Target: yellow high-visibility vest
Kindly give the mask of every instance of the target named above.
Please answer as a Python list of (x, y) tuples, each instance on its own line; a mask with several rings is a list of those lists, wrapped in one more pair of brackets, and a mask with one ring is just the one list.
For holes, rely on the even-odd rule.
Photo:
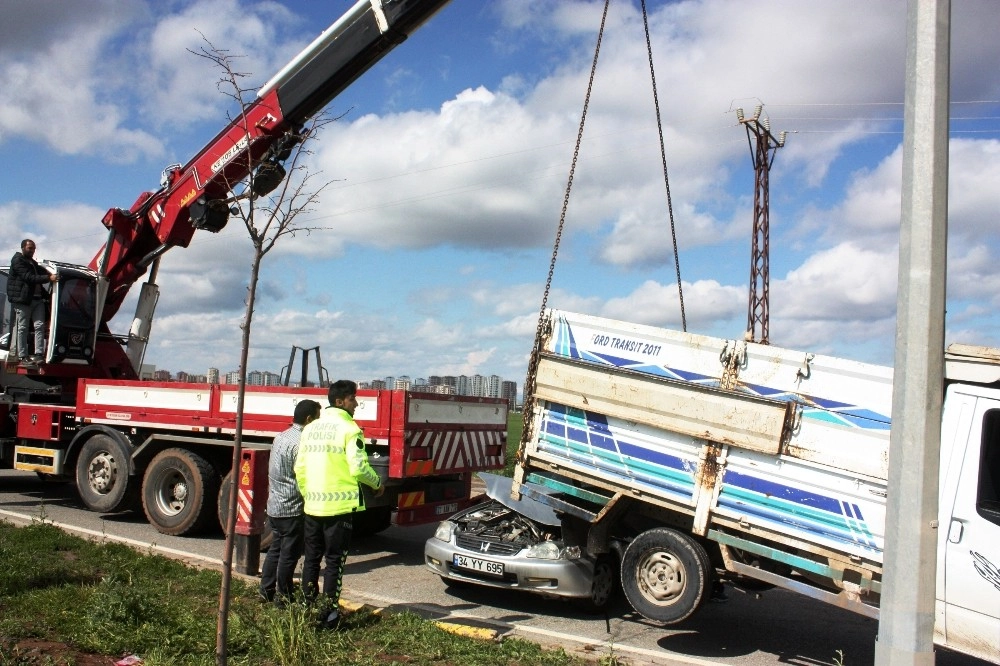
[(381, 484), (380, 478), (368, 462), (362, 430), (345, 410), (334, 407), (326, 407), (322, 412), (320, 418), (306, 425), (302, 432), (294, 469), (298, 486), (304, 499), (304, 514), (316, 516), (333, 516), (364, 510), (364, 502), (359, 483), (377, 490)]

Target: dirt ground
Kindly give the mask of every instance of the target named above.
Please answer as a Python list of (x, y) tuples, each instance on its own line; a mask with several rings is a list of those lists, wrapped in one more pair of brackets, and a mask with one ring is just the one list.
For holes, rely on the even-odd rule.
[(63, 643), (32, 639), (25, 639), (14, 643), (3, 643), (0, 653), (0, 662), (11, 657), (13, 663), (26, 666), (34, 665), (69, 666), (113, 666), (123, 657), (90, 654), (81, 652)]

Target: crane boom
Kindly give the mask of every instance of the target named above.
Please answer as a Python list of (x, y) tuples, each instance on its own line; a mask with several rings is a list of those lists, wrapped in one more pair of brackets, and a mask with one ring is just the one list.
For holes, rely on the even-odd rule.
[[(267, 497), (267, 442), (288, 426), (290, 416), (304, 398), (324, 400), (328, 378), (315, 347), (320, 386), (309, 387), (304, 364), (301, 386), (238, 387), (210, 383), (145, 381), (138, 378), (159, 291), (155, 282), (161, 256), (173, 247), (188, 245), (196, 231), (218, 232), (227, 225), (230, 205), (241, 198), (267, 195), (285, 176), (284, 162), (304, 138), (306, 121), (444, 5), (448, 0), (361, 0), (261, 88), (251, 103), (188, 162), (167, 167), (157, 191), (142, 193), (129, 209), (111, 208), (103, 218), (108, 240), (88, 266), (48, 261), (39, 264), (60, 278), (54, 282), (44, 363), (14, 362), (0, 344), (0, 466), (56, 477), (72, 476), (81, 502), (91, 510), (106, 513), (139, 507), (156, 530), (176, 537), (197, 532), (216, 522), (227, 527), (232, 519), (224, 498), (240, 502), (240, 538), (265, 537), (263, 500)], [(386, 493), (365, 497), (365, 517), (354, 518), (355, 533), (375, 533), (390, 526), (436, 522), (479, 501), (472, 491), (472, 474), (504, 466), (508, 403), (501, 399), (368, 390), (360, 392), (358, 418), (373, 466), (379, 471)], [(108, 326), (134, 284), (143, 279), (129, 335), (112, 335)], [(236, 443), (241, 441), (237, 465), (232, 465)], [(245, 571), (253, 574), (257, 565), (246, 560)]]
[(109, 291), (101, 320), (108, 321), (115, 315), (131, 285), (143, 275), (151, 262), (172, 246), (188, 246), (196, 229), (219, 232), (228, 221), (229, 207), (224, 202), (231, 188), (264, 164), (278, 165), (298, 140), (301, 126), (449, 1), (445, 0), (360, 0), (291, 61), (260, 90), (256, 101), (200, 150), (187, 164), (169, 169), (160, 190), (142, 194), (128, 211), (116, 207), (108, 211), (102, 221), (110, 232), (108, 243), (93, 258), (89, 266), (109, 279)]
[[(46, 363), (63, 366), (50, 368), (55, 376), (129, 379), (137, 377), (158, 292), (154, 281), (158, 259), (172, 247), (188, 247), (196, 230), (219, 233), (228, 223), (233, 189), (252, 175), (252, 193), (260, 197), (274, 189), (286, 175), (282, 165), (302, 138), (303, 125), (353, 82), (447, 4), (448, 0), (359, 0), (261, 88), (256, 99), (185, 164), (172, 165), (164, 171), (159, 190), (142, 193), (129, 209), (111, 208), (101, 220), (108, 231), (107, 241), (86, 267), (51, 263), (48, 268), (61, 274), (51, 326)], [(148, 272), (151, 276), (143, 288), (135, 320), (127, 340), (129, 351), (122, 347), (127, 338), (112, 335), (109, 326), (134, 284)]]

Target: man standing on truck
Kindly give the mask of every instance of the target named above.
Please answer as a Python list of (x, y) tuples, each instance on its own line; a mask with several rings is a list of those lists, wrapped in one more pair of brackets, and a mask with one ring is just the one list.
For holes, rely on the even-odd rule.
[[(7, 297), (16, 313), (16, 351), (22, 366), (32, 366), (44, 360), (46, 302), (47, 295), (42, 286), (46, 283), (57, 281), (58, 276), (43, 270), (33, 258), (36, 248), (35, 242), (29, 238), (21, 241), (21, 251), (13, 255), (10, 264), (10, 270), (7, 286)], [(34, 326), (34, 345), (33, 354), (29, 355), (27, 344), (27, 334), (29, 323)]]
[(272, 540), (262, 567), (260, 594), (265, 601), (283, 604), (292, 597), (294, 571), (303, 550), (303, 533), (304, 525), (303, 500), (295, 478), (294, 467), (303, 428), (319, 417), (322, 407), (317, 401), (305, 399), (298, 402), (295, 407), (292, 425), (274, 438), (270, 454), (268, 475), (269, 491), (266, 509), (272, 531)]
[(362, 430), (352, 418), (357, 407), (357, 383), (347, 380), (338, 380), (329, 386), (328, 397), (330, 406), (324, 409), (319, 418), (304, 428), (294, 470), (298, 485), (304, 500), (304, 531), (305, 551), (302, 575), (302, 587), (307, 602), (315, 602), (319, 594), (318, 585), (320, 563), (325, 557), (326, 565), (323, 583), (325, 605), (321, 612), (320, 628), (335, 629), (339, 625), (340, 617), (338, 607), (344, 567), (353, 529), (353, 513), (364, 510), (364, 498), (360, 484), (370, 486), (379, 497), (384, 490), (380, 478), (368, 462)]

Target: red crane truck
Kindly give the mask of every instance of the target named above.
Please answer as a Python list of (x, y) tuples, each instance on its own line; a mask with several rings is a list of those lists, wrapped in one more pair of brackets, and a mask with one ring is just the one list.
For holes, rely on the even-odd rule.
[[(159, 189), (142, 193), (129, 209), (113, 208), (103, 216), (108, 240), (86, 267), (47, 260), (39, 265), (59, 278), (52, 286), (44, 360), (36, 366), (0, 362), (0, 466), (75, 480), (82, 502), (93, 511), (110, 512), (141, 506), (150, 522), (164, 534), (182, 535), (204, 528), (220, 515), (218, 497), (230, 475), (237, 386), (148, 382), (138, 379), (159, 291), (155, 279), (161, 257), (169, 248), (189, 246), (195, 231), (220, 232), (228, 222), (234, 187), (243, 182), (259, 197), (273, 190), (286, 175), (282, 164), (303, 137), (303, 125), (364, 72), (446, 4), (447, 0), (360, 0), (261, 88), (255, 101), (186, 163), (167, 167)], [(499, 399), (442, 396), (401, 391), (361, 391), (358, 418), (370, 442), (370, 455), (387, 477), (387, 493), (377, 501), (371, 498), (363, 532), (386, 527), (395, 508), (399, 524), (431, 521), (470, 505), (472, 473), (504, 465), (507, 403)], [(324, 388), (247, 387), (243, 440), (247, 447), (266, 447), (276, 433), (287, 427), (296, 402), (307, 397), (324, 399)], [(109, 325), (133, 286), (144, 276), (132, 325), (126, 334), (112, 334)], [(5, 330), (10, 330), (9, 304), (4, 302)]]

